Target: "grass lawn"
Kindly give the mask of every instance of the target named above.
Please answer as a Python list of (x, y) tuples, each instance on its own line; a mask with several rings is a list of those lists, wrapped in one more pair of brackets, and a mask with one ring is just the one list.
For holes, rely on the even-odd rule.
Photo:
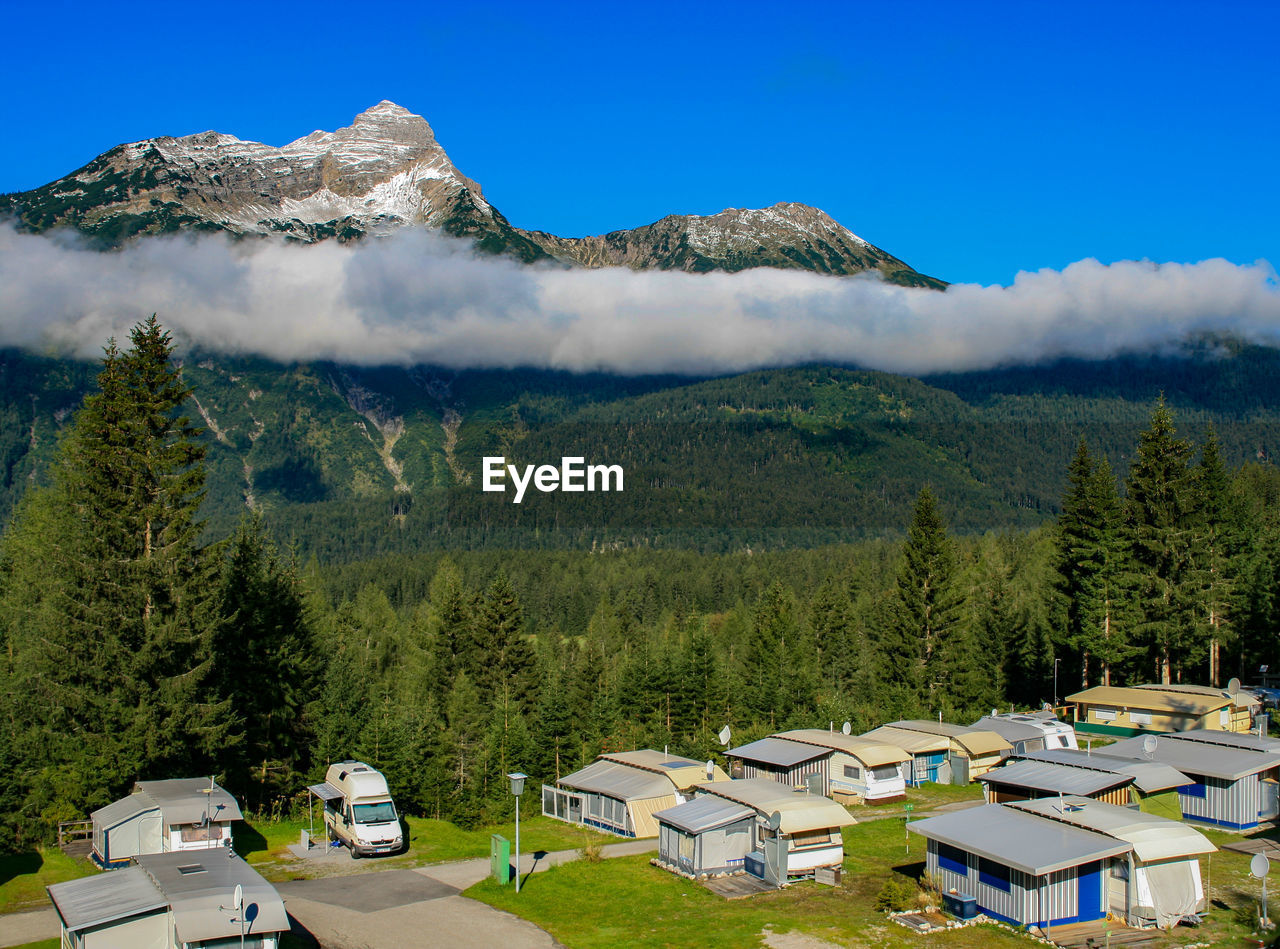
[[(924, 843), (918, 835), (906, 835), (902, 820), (874, 820), (846, 829), (843, 884), (835, 889), (807, 882), (746, 900), (724, 901), (697, 884), (649, 865), (647, 857), (623, 857), (592, 864), (581, 860), (529, 877), (519, 894), (488, 879), (467, 890), (465, 894), (530, 920), (573, 949), (620, 946), (652, 947), (718, 945), (763, 946), (767, 926), (775, 933), (795, 932), (851, 947), (920, 947), (924, 945), (984, 949), (1031, 945), (1025, 937), (1001, 926), (977, 926), (922, 937), (892, 923), (873, 904), (885, 881), (897, 874), (915, 878), (923, 869)], [(1248, 917), (1260, 888), (1248, 875), (1249, 856), (1222, 850), (1200, 864), (1213, 901), (1205, 924), (1199, 928), (1181, 927), (1158, 937), (1158, 946), (1255, 945)], [(1220, 846), (1239, 837), (1210, 830), (1205, 834)]]
[(48, 885), (89, 875), (98, 871), (86, 861), (71, 858), (55, 847), (14, 855), (0, 855), (0, 913), (19, 911), (25, 909), (42, 908), (50, 906), (45, 889)]
[[(409, 850), (401, 855), (350, 862), (352, 871), (413, 866), (474, 858), (488, 858), (491, 834), (499, 834), (514, 842), (514, 822), (466, 831), (446, 821), (409, 817)], [(325, 872), (296, 861), (285, 847), (299, 841), (300, 832), (309, 825), (301, 821), (287, 821), (273, 824), (257, 823), (238, 824), (234, 832), (236, 849), (268, 879), (277, 880), (304, 876), (311, 872)], [(521, 819), (521, 852), (568, 850), (580, 849), (588, 839), (610, 844), (620, 839), (539, 816)]]
[(46, 940), (19, 945), (13, 949), (60, 949), (60, 938), (54, 938)]

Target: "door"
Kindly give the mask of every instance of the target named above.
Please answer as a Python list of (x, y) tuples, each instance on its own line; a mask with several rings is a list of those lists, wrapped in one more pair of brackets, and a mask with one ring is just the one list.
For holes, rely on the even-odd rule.
[(1269, 819), (1280, 816), (1280, 782), (1273, 778), (1266, 778), (1261, 781), (1261, 807), (1259, 815), (1260, 819)]
[(1080, 866), (1078, 872), (1077, 919), (1081, 921), (1097, 920), (1105, 916), (1103, 897), (1102, 868), (1100, 862), (1095, 862)]

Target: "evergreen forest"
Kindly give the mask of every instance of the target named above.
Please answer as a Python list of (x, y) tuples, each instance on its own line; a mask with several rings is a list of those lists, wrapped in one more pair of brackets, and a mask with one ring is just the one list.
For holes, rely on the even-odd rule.
[[(1220, 437), (1205, 414), (1185, 418), (1162, 396), (1142, 406), (1142, 420), (1090, 429), (1064, 421), (1020, 435), (1029, 474), (992, 494), (971, 472), (996, 469), (992, 457), (950, 464), (983, 443), (955, 394), (955, 424), (867, 454), (823, 416), (823, 399), (867, 398), (885, 431), (924, 384), (813, 368), (780, 380), (763, 374), (638, 393), (652, 423), (622, 436), (608, 402), (577, 406), (578, 433), (660, 455), (666, 438), (718, 438), (720, 464), (749, 466), (752, 445), (789, 473), (769, 491), (744, 497), (744, 518), (780, 518), (796, 529), (780, 543), (738, 542), (724, 525), (724, 497), (709, 498), (715, 544), (612, 543), (586, 529), (607, 507), (579, 509), (575, 528), (553, 542), (500, 543), (557, 527), (554, 495), (525, 510), (492, 507), (492, 517), (510, 517), (478, 544), (440, 532), (430, 541), (341, 545), (344, 522), (328, 513), (307, 529), (304, 515), (268, 505), (232, 518), (212, 486), (234, 438), (192, 421), (208, 374), (179, 365), (170, 336), (154, 317), (134, 327), (126, 348), (111, 343), (63, 432), (40, 456), (10, 454), (7, 485), (14, 506), (0, 543), (0, 761), (0, 850), (30, 846), (146, 779), (213, 774), (256, 814), (280, 815), (305, 805), (305, 789), (331, 761), (357, 756), (383, 771), (402, 810), (473, 825), (506, 813), (511, 803), (503, 775), (514, 768), (548, 783), (606, 751), (651, 747), (724, 762), (716, 734), (728, 723), (735, 746), (783, 728), (852, 724), (856, 733), (897, 718), (938, 717), (967, 724), (994, 707), (1038, 707), (1088, 685), (1157, 681), (1218, 683), (1275, 663), (1280, 559), (1280, 473), (1236, 431)], [(816, 439), (854, 470), (881, 474), (861, 500), (897, 522), (832, 538), (831, 522), (804, 532), (806, 508), (790, 508), (775, 486), (809, 467), (831, 495), (815, 504), (840, 505), (840, 486), (806, 448)], [(906, 490), (886, 458), (905, 468), (941, 455), (950, 474)], [(728, 439), (724, 411), (699, 426), (709, 404), (750, 419), (754, 441)], [(977, 376), (947, 382), (978, 404), (985, 382)], [(1036, 517), (987, 516), (1020, 495)], [(454, 498), (436, 517), (479, 504), (474, 486)], [(697, 477), (698, 452), (688, 452), (672, 480)], [(376, 497), (383, 529), (408, 517)], [(483, 439), (464, 433), (451, 452), (483, 451)], [(537, 405), (517, 417), (493, 415), (489, 428), (528, 422)], [(805, 405), (777, 389), (808, 379)], [(1061, 393), (1031, 391), (1041, 382), (1028, 378), (1027, 397), (1071, 402)], [(621, 528), (634, 532), (644, 511), (631, 507)], [(562, 418), (566, 405), (549, 397), (542, 409)], [(358, 496), (322, 501), (360, 511)], [(659, 431), (683, 399), (687, 416)], [(539, 437), (563, 455), (550, 426)], [(315, 491), (324, 493), (326, 472), (315, 468)], [(295, 475), (315, 460), (298, 452)], [(656, 384), (618, 380), (619, 390)]]

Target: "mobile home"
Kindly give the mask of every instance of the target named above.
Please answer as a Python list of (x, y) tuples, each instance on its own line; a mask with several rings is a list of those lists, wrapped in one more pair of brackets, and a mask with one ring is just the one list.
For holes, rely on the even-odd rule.
[(740, 777), (744, 779), (765, 779), (774, 781), (790, 789), (806, 787), (806, 778), (814, 774), (820, 777), (824, 794), (829, 782), (828, 762), (832, 755), (832, 749), (778, 737), (768, 737), (727, 751), (725, 756), (740, 761)]
[[(217, 851), (152, 853), (136, 856), (129, 868), (52, 885), (46, 888), (60, 922), (62, 949), (225, 949), (242, 945), (249, 949), (278, 949), (282, 935), (291, 928), (283, 902), (274, 887), (230, 849)], [(240, 907), (234, 906), (233, 893), (241, 895)]]
[(926, 869), (945, 891), (970, 896), (985, 915), (1015, 925), (1045, 927), (1106, 918), (1109, 905), (1107, 881), (1117, 858), (1125, 861), (1133, 845), (1096, 832), (1068, 825), (999, 804), (989, 804), (908, 823), (907, 829), (927, 839)]
[(102, 868), (126, 867), (132, 857), (142, 854), (199, 850), (232, 845), (232, 823), (243, 818), (234, 798), (210, 778), (189, 778), (138, 782), (131, 794), (91, 813), (92, 831), (91, 859)]
[(910, 756), (910, 760), (900, 764), (900, 770), (907, 786), (918, 786), (926, 782), (950, 783), (951, 777), (951, 768), (947, 760), (952, 741), (946, 737), (885, 725), (864, 733), (861, 738), (895, 747)]
[(1222, 690), (1193, 686), (1148, 686), (1134, 687), (1097, 686), (1068, 696), (1066, 700), (1075, 704), (1075, 729), (1081, 732), (1127, 737), (1150, 732), (1167, 733), (1199, 729), (1222, 731), (1247, 732), (1252, 725), (1252, 714), (1259, 706), (1257, 699), (1244, 693), (1231, 694)]
[(768, 779), (748, 779), (703, 784), (698, 788), (700, 792), (752, 809), (755, 814), (751, 852), (744, 857), (744, 869), (771, 882), (783, 883), (790, 879), (811, 876), (819, 869), (840, 867), (843, 862), (843, 842), (841, 828), (856, 823), (845, 808), (824, 796), (789, 790)]
[(602, 754), (592, 764), (559, 779), (555, 785), (542, 785), (542, 811), (544, 815), (571, 823), (582, 824), (625, 837), (655, 837), (660, 832), (654, 814), (690, 799), (693, 787), (703, 782), (728, 782), (728, 776), (717, 764), (708, 769), (706, 763), (651, 750)]
[(1050, 713), (994, 713), (973, 722), (971, 728), (992, 731), (1004, 738), (1011, 744), (1013, 753), (1019, 755), (1035, 751), (1078, 748), (1075, 732), (1070, 724), (1060, 721)]
[(1215, 852), (1217, 848), (1200, 833), (1178, 821), (1079, 797), (1024, 802), (1010, 806), (1053, 820), (1100, 833), (1132, 845), (1126, 861), (1118, 859), (1107, 879), (1108, 908), (1111, 915), (1124, 920), (1131, 926), (1169, 928), (1184, 919), (1196, 918), (1208, 908), (1201, 880), (1199, 855)]
[(1113, 757), (1131, 760), (1150, 760), (1168, 765), (1187, 775), (1191, 781), (1178, 789), (1180, 808), (1185, 819), (1214, 824), (1232, 829), (1249, 829), (1257, 826), (1259, 822), (1280, 816), (1280, 797), (1277, 793), (1277, 778), (1280, 774), (1280, 753), (1248, 750), (1199, 740), (1190, 740), (1174, 735), (1162, 735), (1154, 739), (1155, 748), (1148, 754), (1146, 738), (1151, 736), (1130, 738), (1105, 747), (1094, 757)]
[(823, 792), (841, 804), (894, 801), (905, 796), (904, 767), (911, 762), (911, 755), (895, 746), (841, 733), (814, 729), (801, 729), (778, 733), (774, 737), (830, 749), (833, 753), (827, 763), (828, 781)]
[(868, 733), (865, 737), (880, 739), (916, 753), (906, 746), (903, 732), (927, 736), (945, 741), (943, 756), (947, 766), (945, 774), (938, 766), (932, 769), (934, 776), (925, 779), (945, 783), (966, 784), (999, 765), (1004, 757), (1012, 751), (1012, 744), (993, 731), (928, 720), (905, 720), (892, 723)]
[(710, 794), (704, 794), (684, 803), (655, 813), (654, 818), (659, 827), (659, 862), (667, 868), (690, 877), (743, 871), (746, 856), (755, 849), (756, 810), (742, 804)]

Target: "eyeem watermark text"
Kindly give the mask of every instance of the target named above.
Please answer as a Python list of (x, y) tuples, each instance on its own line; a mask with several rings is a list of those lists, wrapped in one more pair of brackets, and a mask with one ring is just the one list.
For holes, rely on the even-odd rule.
[(540, 492), (624, 491), (624, 471), (620, 465), (586, 465), (584, 456), (562, 457), (558, 467), (550, 464), (524, 466), (522, 474), (516, 465), (507, 464), (504, 456), (484, 456), (483, 461), (483, 490), (487, 492), (505, 492), (508, 474), (515, 489), (513, 503), (520, 504), (530, 484)]

